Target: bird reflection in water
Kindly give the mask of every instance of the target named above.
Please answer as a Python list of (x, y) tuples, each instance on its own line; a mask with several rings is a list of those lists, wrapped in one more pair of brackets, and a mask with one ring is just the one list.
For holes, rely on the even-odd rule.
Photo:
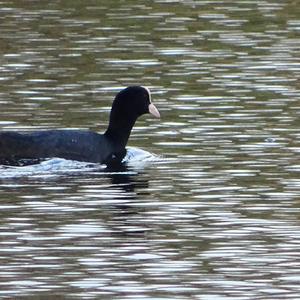
[(114, 212), (110, 216), (110, 220), (106, 220), (109, 224), (114, 235), (129, 236), (142, 236), (150, 229), (145, 226), (144, 217), (145, 208), (138, 205), (140, 199), (139, 195), (151, 195), (147, 191), (149, 187), (149, 182), (145, 173), (138, 172), (132, 169), (127, 164), (121, 164), (117, 165), (112, 165), (106, 168), (105, 171), (106, 175), (111, 179), (111, 186), (108, 188), (114, 189), (118, 188), (118, 192), (111, 194), (111, 200), (116, 200), (116, 204), (110, 205), (110, 212)]

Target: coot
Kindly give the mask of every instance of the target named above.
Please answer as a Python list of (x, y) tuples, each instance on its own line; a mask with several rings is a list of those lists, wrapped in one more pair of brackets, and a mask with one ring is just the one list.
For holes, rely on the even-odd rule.
[(121, 162), (126, 153), (126, 145), (133, 127), (138, 117), (144, 114), (149, 113), (158, 118), (160, 117), (159, 112), (151, 101), (151, 95), (149, 89), (141, 86), (130, 86), (120, 91), (116, 96), (112, 105), (108, 128), (104, 134), (99, 134), (95, 132), (87, 130), (51, 130), (27, 132), (22, 132), (6, 131), (0, 132), (0, 163), (5, 164), (16, 164), (17, 161), (28, 160), (32, 161), (55, 157), (80, 161), (93, 162), (108, 164), (116, 162)]

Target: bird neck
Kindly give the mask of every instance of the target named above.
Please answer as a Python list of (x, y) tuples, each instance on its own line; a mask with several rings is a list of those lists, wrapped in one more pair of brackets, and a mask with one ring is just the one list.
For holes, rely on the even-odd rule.
[(104, 134), (116, 147), (120, 149), (124, 149), (126, 146), (132, 129), (135, 123), (136, 119), (123, 119), (123, 118), (118, 120), (114, 118), (110, 118), (109, 126)]

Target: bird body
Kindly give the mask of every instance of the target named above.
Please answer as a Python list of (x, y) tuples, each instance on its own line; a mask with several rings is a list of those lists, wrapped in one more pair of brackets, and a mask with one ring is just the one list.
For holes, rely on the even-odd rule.
[(17, 159), (44, 158), (58, 157), (67, 159), (83, 161), (98, 162), (104, 162), (109, 158), (111, 146), (109, 140), (105, 139), (103, 135), (91, 131), (81, 130), (44, 130), (46, 131), (23, 132), (0, 132), (0, 150), (2, 158), (17, 160)]

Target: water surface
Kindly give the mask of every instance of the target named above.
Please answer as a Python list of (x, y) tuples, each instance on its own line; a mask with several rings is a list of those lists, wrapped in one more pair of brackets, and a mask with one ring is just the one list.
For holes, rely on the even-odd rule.
[(300, 267), (299, 258), (300, 236), (299, 209), (300, 172), (299, 153), (299, 64), (300, 31), (299, 8), (296, 1), (147, 1), (10, 1), (0, 2), (0, 130), (30, 130), (56, 128), (79, 128), (104, 132), (113, 96), (122, 88), (132, 84), (146, 85), (151, 89), (153, 101), (162, 113), (161, 122), (146, 116), (138, 120), (128, 144), (150, 155), (124, 164), (117, 169), (106, 169), (102, 166), (54, 159), (37, 166), (16, 168), (0, 168), (0, 298), (7, 299), (25, 297), (96, 299), (295, 299), (299, 296)]

